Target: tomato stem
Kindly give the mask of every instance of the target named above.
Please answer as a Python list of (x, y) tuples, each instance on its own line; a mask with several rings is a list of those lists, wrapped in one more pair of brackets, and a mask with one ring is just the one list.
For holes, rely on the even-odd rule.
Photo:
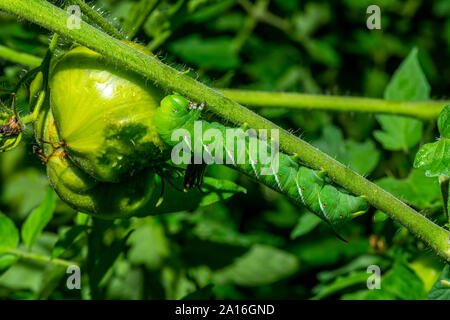
[(36, 67), (37, 67), (41, 64), (42, 60), (40, 57), (37, 57), (26, 53), (20, 52), (17, 51), (7, 47), (0, 45), (0, 58), (13, 62), (27, 66)]
[(362, 97), (340, 96), (330, 96), (310, 94), (289, 93), (275, 92), (254, 91), (231, 89), (217, 89), (223, 94), (231, 99), (249, 107), (262, 108), (272, 107), (285, 108), (300, 110), (326, 110), (342, 112), (382, 113), (408, 116), (430, 120), (437, 119), (439, 114), (445, 106), (450, 104), (450, 101), (416, 101), (412, 102), (406, 101), (391, 101), (380, 99)]
[(74, 265), (78, 264), (74, 262), (61, 259), (57, 259), (57, 258), (53, 259), (50, 257), (40, 255), (35, 253), (22, 251), (18, 249), (11, 249), (6, 253), (14, 255), (21, 259), (26, 259), (44, 262), (53, 263), (53, 264), (65, 267), (69, 267)]
[[(343, 112), (376, 113), (380, 113), (396, 115), (402, 115), (427, 120), (436, 120), (445, 105), (450, 105), (450, 101), (445, 100), (439, 101), (434, 100), (420, 101), (391, 101), (382, 99), (352, 96), (333, 96), (314, 94), (295, 93), (287, 92), (274, 92), (234, 89), (227, 89), (217, 88), (218, 91), (229, 98), (243, 105), (253, 108), (286, 108), (294, 110), (317, 110)], [(15, 58), (23, 53), (7, 48), (8, 55), (2, 56), (2, 47), (0, 44), (0, 57), (4, 59), (16, 62)], [(33, 62), (29, 64), (24, 60), (20, 63), (31, 66), (39, 66), (42, 62), (42, 58), (29, 55)]]

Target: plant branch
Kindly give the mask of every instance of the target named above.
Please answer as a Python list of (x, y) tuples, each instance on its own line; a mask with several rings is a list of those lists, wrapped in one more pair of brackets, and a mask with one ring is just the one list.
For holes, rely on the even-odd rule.
[(168, 66), (153, 57), (144, 54), (111, 37), (82, 21), (80, 29), (68, 30), (66, 23), (68, 16), (64, 11), (43, 0), (1, 0), (0, 8), (36, 23), (44, 27), (74, 40), (102, 54), (112, 62), (120, 64), (129, 70), (136, 72), (165, 88), (179, 93), (197, 102), (205, 102), (208, 109), (225, 119), (236, 124), (248, 123), (251, 128), (258, 129), (279, 130), (280, 148), (288, 153), (297, 153), (300, 159), (309, 167), (325, 169), (332, 180), (357, 195), (365, 195), (371, 204), (399, 222), (434, 249), (439, 256), (450, 263), (450, 233), (432, 222), (398, 199), (391, 194), (312, 146), (266, 119), (203, 84)]
[[(331, 96), (315, 94), (256, 91), (255, 90), (225, 89), (220, 88), (216, 89), (229, 98), (243, 105), (253, 108), (287, 108), (297, 110), (322, 110), (342, 112), (381, 113), (396, 115), (401, 115), (428, 120), (436, 119), (445, 105), (450, 105), (450, 101), (438, 101), (434, 100), (420, 101), (393, 101), (373, 98), (350, 96)], [(16, 62), (12, 59), (23, 54), (23, 53), (5, 47), (9, 53), (3, 57), (1, 53), (2, 46), (0, 46), (0, 57)], [(33, 66), (40, 65), (43, 59), (39, 57), (28, 55), (34, 63), (29, 65), (25, 59), (22, 64)]]
[(295, 93), (269, 92), (228, 89), (217, 89), (224, 95), (244, 105), (251, 107), (281, 107), (293, 109), (320, 110), (326, 110), (344, 112), (358, 112), (381, 113), (402, 115), (424, 119), (436, 119), (445, 105), (449, 105), (450, 101), (421, 101), (417, 102), (397, 101), (392, 101), (380, 99), (362, 97), (340, 96), (330, 96), (309, 94)]
[(279, 29), (288, 34), (290, 34), (294, 29), (292, 25), (281, 18), (277, 16), (266, 10), (262, 11), (257, 8), (254, 4), (247, 0), (239, 0), (238, 2), (247, 12), (247, 13), (251, 15), (256, 19), (272, 26)]
[(78, 264), (74, 262), (61, 259), (57, 259), (57, 258), (53, 259), (50, 257), (40, 255), (35, 253), (22, 251), (18, 249), (12, 249), (7, 251), (7, 253), (12, 254), (16, 256), (20, 259), (27, 259), (44, 262), (50, 263), (61, 266), (66, 267), (66, 268), (74, 265)]
[(21, 64), (26, 66), (37, 67), (41, 64), (42, 59), (39, 57), (34, 56), (26, 53), (20, 52), (17, 51), (4, 46), (0, 45), (0, 58), (13, 62)]
[(243, 46), (252, 33), (256, 27), (259, 21), (258, 21), (257, 17), (266, 12), (268, 5), (269, 7), (270, 0), (258, 0), (254, 6), (254, 14), (248, 14), (244, 22), (243, 26), (239, 32), (233, 40), (233, 44), (235, 47), (237, 52), (241, 50)]

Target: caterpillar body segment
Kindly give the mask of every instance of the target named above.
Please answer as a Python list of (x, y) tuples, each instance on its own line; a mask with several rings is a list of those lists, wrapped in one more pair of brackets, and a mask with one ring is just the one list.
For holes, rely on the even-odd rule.
[(200, 119), (201, 110), (193, 108), (187, 99), (178, 95), (169, 95), (162, 100), (161, 105), (156, 114), (156, 128), (163, 141), (176, 151), (184, 143), (183, 151), (191, 152), (196, 163), (217, 163), (227, 165), (286, 195), (299, 205), (306, 207), (322, 219), (336, 227), (368, 210), (370, 205), (365, 198), (351, 195), (329, 183), (325, 171), (311, 169), (299, 164), (297, 155), (287, 155), (273, 148), (274, 144), (268, 139), (259, 139), (253, 129), (245, 130), (249, 127), (244, 123), (241, 128), (230, 128), (216, 122), (211, 123)]

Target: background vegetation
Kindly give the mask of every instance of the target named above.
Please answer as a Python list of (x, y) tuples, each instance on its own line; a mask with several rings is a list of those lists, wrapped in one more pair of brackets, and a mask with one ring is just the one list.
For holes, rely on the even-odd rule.
[[(372, 210), (349, 225), (342, 234), (350, 243), (341, 242), (328, 226), (306, 210), (295, 207), (284, 197), (222, 166), (209, 166), (207, 175), (236, 182), (247, 190), (219, 203), (190, 212), (182, 212), (160, 216), (109, 222), (94, 220), (67, 207), (50, 189), (43, 165), (33, 151), (34, 139), (29, 131), (23, 145), (11, 152), (0, 154), (0, 210), (11, 219), (23, 235), (18, 255), (0, 255), (0, 297), (11, 299), (70, 299), (74, 298), (125, 299), (177, 299), (184, 298), (249, 299), (424, 299), (443, 271), (444, 263), (404, 228), (379, 211)], [(192, 68), (189, 75), (213, 87), (371, 97), (408, 100), (445, 99), (450, 82), (450, 3), (446, 0), (391, 0), (379, 1), (343, 0), (337, 1), (258, 0), (254, 2), (243, 0), (158, 0), (134, 38), (147, 45), (166, 63), (182, 70)], [(259, 113), (303, 138), (401, 198), (440, 225), (446, 224), (438, 179), (426, 177), (423, 170), (412, 169), (415, 155), (423, 143), (434, 142), (439, 135), (435, 119), (424, 121), (380, 115), (270, 108), (259, 108)], [(0, 17), (0, 45), (43, 57), (49, 42), (49, 32), (3, 13)], [(126, 28), (139, 12), (139, 2), (128, 0), (101, 0), (92, 2), (114, 24)], [(12, 88), (24, 71), (24, 66), (0, 59), (0, 81), (3, 88)], [(66, 286), (68, 260), (82, 265), (82, 290), (69, 290)], [(373, 3), (381, 6), (382, 30), (367, 30), (366, 25), (366, 8)], [(366, 290), (367, 265), (380, 265), (382, 272), (382, 290)], [(25, 231), (32, 223), (28, 217), (44, 213), (47, 217), (32, 236)], [(415, 89), (402, 91), (402, 81), (390, 78), (404, 61), (398, 72), (414, 84)], [(19, 93), (19, 113), (26, 114), (29, 109), (26, 91)], [(434, 298), (450, 298), (448, 290)], [(46, 257), (60, 258), (50, 262)]]

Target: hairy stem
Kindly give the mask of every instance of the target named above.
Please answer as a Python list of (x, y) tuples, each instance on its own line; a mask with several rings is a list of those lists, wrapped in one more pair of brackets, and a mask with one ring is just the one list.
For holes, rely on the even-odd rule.
[(287, 153), (297, 153), (300, 159), (309, 167), (325, 169), (332, 180), (357, 195), (365, 195), (371, 204), (402, 224), (436, 251), (439, 256), (450, 262), (450, 233), (432, 222), (398, 199), (391, 194), (312, 146), (266, 119), (203, 84), (168, 66), (153, 57), (144, 54), (109, 36), (82, 21), (79, 29), (68, 30), (66, 22), (69, 16), (62, 10), (43, 0), (1, 0), (0, 9), (13, 13), (72, 39), (104, 55), (107, 59), (139, 74), (170, 90), (175, 91), (197, 102), (205, 102), (210, 110), (223, 118), (236, 124), (248, 123), (251, 128), (258, 129), (279, 129), (280, 148)]
[[(293, 93), (274, 92), (234, 89), (216, 89), (224, 95), (233, 100), (243, 105), (253, 108), (287, 108), (297, 110), (321, 110), (341, 112), (382, 113), (396, 115), (401, 115), (428, 120), (436, 120), (444, 105), (450, 105), (450, 101), (436, 101), (432, 100), (422, 101), (392, 101), (381, 99), (351, 96), (330, 96), (315, 94)], [(10, 54), (6, 56), (1, 55), (2, 46), (0, 46), (0, 57), (15, 62), (14, 58), (23, 54), (15, 50), (5, 47)], [(40, 65), (43, 59), (35, 56), (28, 55), (36, 62), (31, 65), (22, 60), (22, 64), (32, 66)]]
[(42, 60), (41, 58), (25, 53), (19, 52), (17, 51), (4, 46), (0, 45), (0, 58), (6, 60), (17, 63), (27, 66), (36, 67), (40, 65)]
[[(302, 110), (323, 110), (343, 112), (381, 113), (414, 117), (422, 119), (436, 119), (445, 105), (450, 105), (450, 101), (392, 101), (381, 99), (361, 97), (337, 96), (330, 96), (311, 94), (295, 93), (273, 92), (233, 89), (217, 89), (224, 95), (233, 100), (241, 104), (256, 108), (278, 107)], [(31, 66), (39, 66), (42, 61), (41, 58), (20, 52), (0, 45), (0, 57), (11, 61), (20, 63)], [(22, 56), (26, 56), (29, 60), (24, 59), (19, 62), (15, 59)], [(9, 54), (2, 55), (2, 49)]]
[(50, 263), (61, 266), (66, 267), (66, 268), (74, 265), (78, 264), (74, 262), (61, 259), (57, 259), (57, 258), (53, 259), (50, 257), (44, 256), (34, 253), (30, 252), (22, 251), (18, 249), (12, 249), (7, 251), (7, 253), (12, 254), (16, 256), (20, 259), (26, 259), (44, 262)]
[(444, 106), (450, 104), (450, 101), (423, 101), (415, 102), (397, 101), (360, 97), (336, 96), (331, 96), (308, 94), (290, 93), (253, 91), (230, 89), (219, 89), (224, 95), (242, 104), (252, 107), (281, 107), (293, 109), (320, 110), (327, 110), (343, 112), (364, 112), (392, 114), (409, 116), (424, 119), (436, 119)]

